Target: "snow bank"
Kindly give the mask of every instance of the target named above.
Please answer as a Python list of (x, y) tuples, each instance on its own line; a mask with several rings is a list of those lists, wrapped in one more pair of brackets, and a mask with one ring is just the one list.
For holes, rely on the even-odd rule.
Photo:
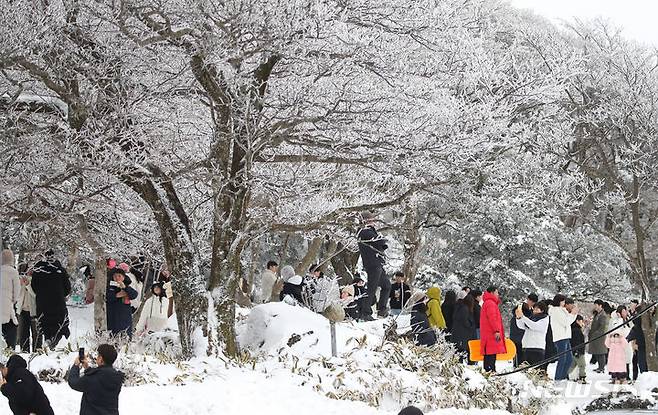
[[(416, 347), (401, 339), (395, 340), (396, 336), (409, 330), (409, 316), (364, 323), (343, 322), (336, 325), (338, 356), (332, 358), (329, 320), (304, 308), (291, 306), (284, 303), (270, 303), (254, 307), (237, 327), (239, 345), (250, 352), (259, 361), (253, 366), (270, 378), (283, 378), (330, 398), (340, 400), (360, 401), (384, 410), (392, 411), (410, 404), (429, 410), (439, 408), (455, 408), (463, 410), (504, 411), (511, 406), (528, 410), (532, 403), (512, 394), (514, 385), (501, 378), (485, 378), (479, 369), (459, 364), (459, 359), (451, 345), (442, 340), (435, 348)], [(398, 329), (387, 329), (394, 321)], [(384, 341), (387, 330), (390, 338)]]

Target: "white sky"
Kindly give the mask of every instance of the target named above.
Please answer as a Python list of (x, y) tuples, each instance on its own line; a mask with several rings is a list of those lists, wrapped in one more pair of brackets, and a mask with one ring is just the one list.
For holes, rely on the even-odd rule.
[(531, 9), (536, 13), (552, 19), (570, 20), (574, 17), (586, 20), (602, 17), (610, 20), (613, 24), (622, 28), (624, 35), (650, 45), (658, 46), (658, 0), (509, 0), (515, 7)]

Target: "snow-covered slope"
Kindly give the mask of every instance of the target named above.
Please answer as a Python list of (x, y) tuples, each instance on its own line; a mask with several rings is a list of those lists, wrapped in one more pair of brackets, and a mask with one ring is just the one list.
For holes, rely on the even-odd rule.
[[(520, 413), (564, 414), (587, 403), (611, 388), (592, 388), (578, 396), (567, 388), (557, 392), (548, 383), (534, 382), (523, 374), (502, 378), (487, 378), (477, 369), (459, 364), (449, 346), (442, 344), (435, 350), (414, 347), (405, 342), (383, 341), (384, 334), (392, 319), (363, 323), (342, 322), (336, 325), (338, 357), (332, 359), (329, 323), (325, 318), (308, 310), (279, 303), (239, 310), (238, 332), (240, 345), (246, 353), (240, 364), (226, 362), (219, 358), (198, 357), (186, 362), (177, 362), (165, 353), (142, 352), (140, 345), (122, 346), (117, 366), (127, 373), (128, 381), (120, 397), (121, 414), (172, 413), (179, 415), (214, 414), (256, 414), (279, 415), (312, 411), (318, 415), (332, 414), (394, 415), (407, 404), (415, 404), (431, 415), (472, 415)], [(98, 340), (90, 336), (93, 310), (89, 307), (70, 309), (75, 336), (67, 343), (63, 341), (57, 351), (25, 357), (30, 360), (30, 369), (40, 376), (56, 414), (78, 414), (81, 394), (70, 389), (62, 380), (63, 374), (75, 358), (78, 345), (92, 349)], [(646, 373), (630, 391), (643, 398), (654, 399), (650, 391), (658, 385), (658, 376)], [(409, 325), (408, 316), (397, 319), (398, 332), (404, 332)], [(0, 401), (0, 415), (9, 414), (6, 401)]]

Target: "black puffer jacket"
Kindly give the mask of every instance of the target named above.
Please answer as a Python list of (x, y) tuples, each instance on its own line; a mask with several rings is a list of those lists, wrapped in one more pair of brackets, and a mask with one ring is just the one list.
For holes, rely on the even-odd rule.
[(119, 415), (118, 404), (119, 396), (124, 378), (124, 374), (110, 366), (103, 366), (86, 370), (84, 376), (80, 377), (80, 370), (78, 366), (74, 366), (69, 370), (68, 380), (69, 386), (73, 389), (83, 393), (80, 411), (80, 415)]
[(44, 415), (54, 415), (48, 399), (36, 378), (27, 368), (27, 364), (21, 356), (17, 355), (12, 355), (6, 364), (8, 371), (6, 379), (7, 383), (0, 388), (2, 394), (8, 398), (10, 408), (14, 415), (27, 415), (31, 414)]
[(364, 269), (371, 269), (381, 267), (385, 261), (385, 251), (388, 247), (385, 239), (381, 237), (373, 226), (367, 226), (359, 231), (358, 236), (359, 241), (358, 245)]
[(435, 332), (431, 327), (427, 315), (427, 307), (424, 302), (420, 302), (413, 306), (411, 316), (411, 327), (414, 338), (415, 345), (433, 346), (432, 345), (436, 344), (437, 340)]
[(451, 340), (456, 346), (459, 351), (468, 351), (468, 341), (476, 339), (477, 335), (474, 315), (462, 301), (457, 303), (453, 317), (453, 324)]

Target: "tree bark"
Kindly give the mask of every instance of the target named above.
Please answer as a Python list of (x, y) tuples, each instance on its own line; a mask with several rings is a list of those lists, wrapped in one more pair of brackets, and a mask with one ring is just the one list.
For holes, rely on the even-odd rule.
[(176, 314), (183, 357), (187, 358), (192, 356), (194, 350), (193, 337), (194, 330), (205, 324), (207, 301), (205, 294), (205, 285), (201, 274), (196, 252), (192, 239), (192, 235), (188, 219), (183, 206), (176, 193), (170, 179), (155, 166), (149, 166), (153, 176), (141, 176), (137, 173), (121, 176), (122, 181), (134, 190), (150, 207), (158, 226), (163, 246), (168, 269), (171, 273), (173, 290), (176, 298)]
[(305, 275), (312, 264), (316, 262), (324, 240), (324, 238), (320, 237), (316, 237), (311, 240), (308, 246), (306, 253), (300, 262), (295, 269), (296, 273), (299, 275)]
[(405, 259), (402, 271), (407, 279), (408, 284), (412, 284), (415, 278), (418, 268), (418, 255), (422, 246), (422, 240), (419, 227), (417, 213), (414, 208), (409, 206), (406, 210), (403, 228), (405, 229), (404, 240), (404, 257)]
[(658, 357), (656, 353), (656, 339), (655, 335), (657, 327), (656, 320), (656, 311), (654, 310), (643, 315), (641, 319), (642, 329), (645, 334), (646, 357), (648, 370), (654, 372), (658, 372)]
[(107, 278), (107, 269), (105, 257), (96, 254), (96, 259), (94, 265), (94, 327), (96, 334), (107, 330), (106, 299), (107, 290), (106, 289), (108, 283)]

